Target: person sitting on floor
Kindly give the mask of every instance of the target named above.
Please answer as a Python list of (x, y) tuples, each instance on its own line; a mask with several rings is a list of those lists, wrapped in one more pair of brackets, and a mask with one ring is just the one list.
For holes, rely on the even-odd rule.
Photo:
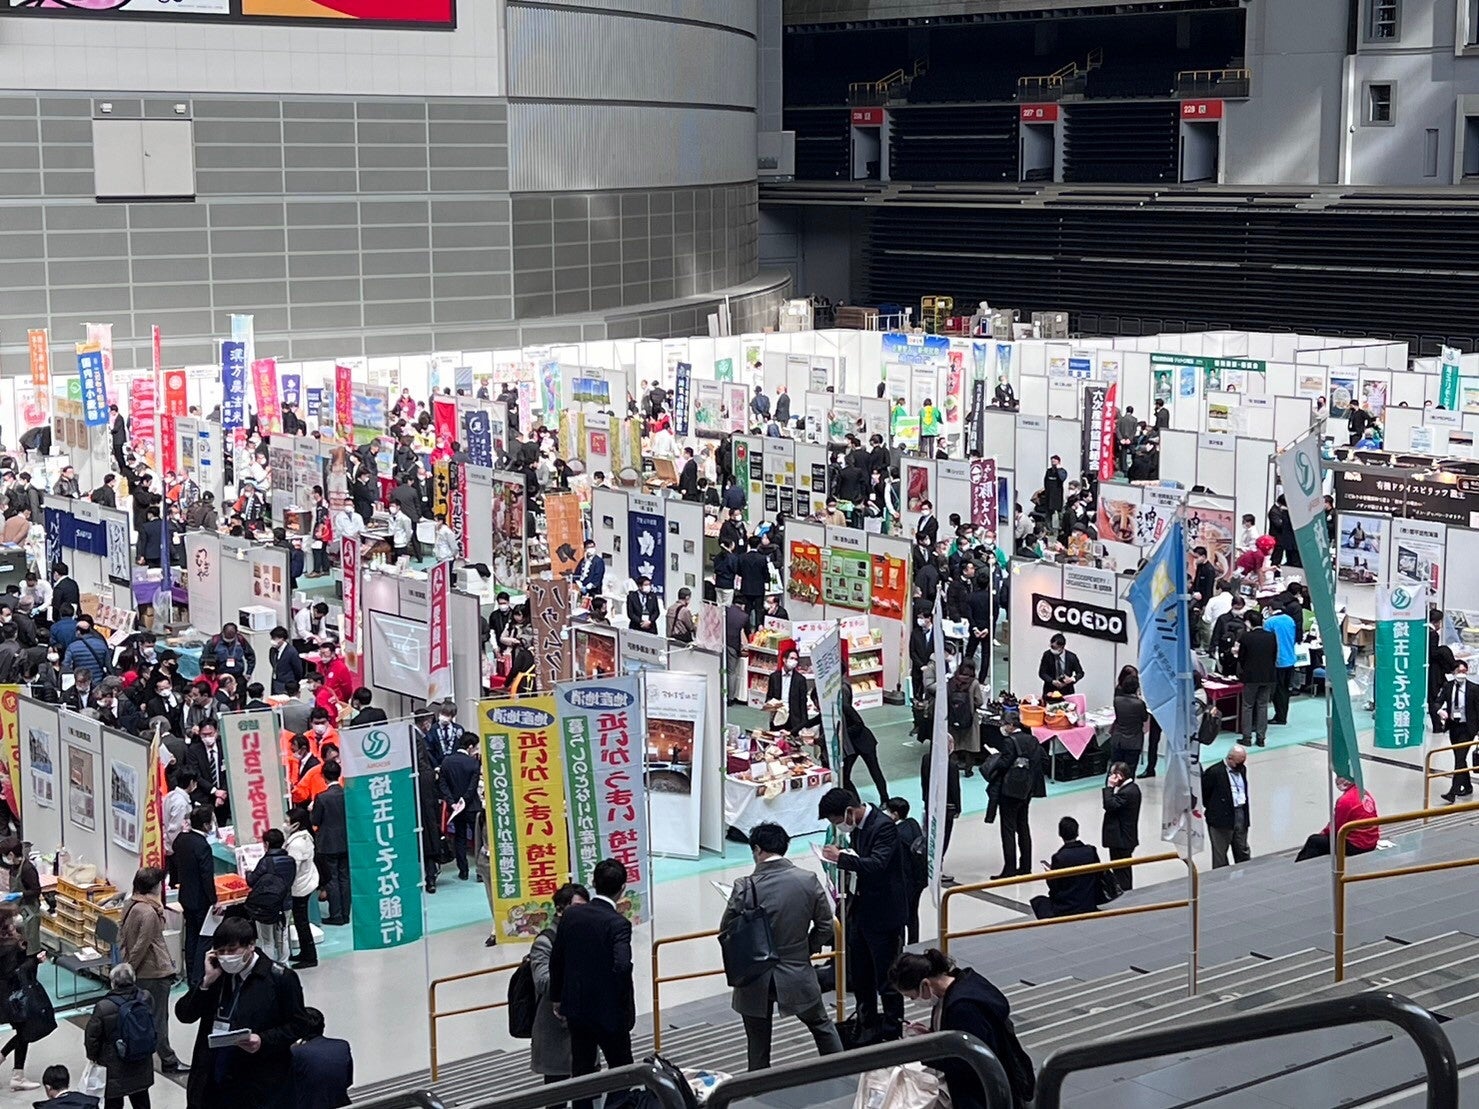
[[(1072, 877), (1047, 880), (1048, 894), (1031, 898), (1031, 906), (1037, 919), (1074, 916), (1097, 911), (1097, 896), (1101, 880), (1097, 873)], [(1058, 832), (1064, 843), (1045, 867), (1050, 871), (1089, 865), (1100, 862), (1097, 849), (1079, 841), (1079, 825), (1076, 819), (1065, 815), (1059, 821)]]
[[(1373, 796), (1346, 777), (1337, 775), (1335, 781), (1340, 794), (1335, 805), (1333, 825), (1329, 822), (1321, 832), (1309, 836), (1296, 858), (1296, 862), (1330, 855), (1334, 840), (1343, 826), (1349, 822), (1379, 816)], [(1380, 839), (1380, 826), (1368, 826), (1354, 831), (1347, 837), (1345, 853), (1347, 857), (1374, 851)]]

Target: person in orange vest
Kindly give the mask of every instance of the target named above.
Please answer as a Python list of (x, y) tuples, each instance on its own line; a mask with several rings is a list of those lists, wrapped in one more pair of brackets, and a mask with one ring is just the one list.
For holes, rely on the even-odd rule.
[(294, 805), (309, 806), (315, 798), (327, 788), (327, 782), (324, 776), (324, 767), (330, 764), (337, 764), (339, 760), (339, 751), (338, 744), (333, 742), (324, 742), (320, 748), (319, 762), (303, 772), (291, 792), (291, 799)]

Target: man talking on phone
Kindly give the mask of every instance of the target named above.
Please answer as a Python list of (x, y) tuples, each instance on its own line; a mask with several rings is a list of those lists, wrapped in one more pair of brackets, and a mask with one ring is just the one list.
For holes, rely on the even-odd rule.
[(291, 1047), (308, 1033), (309, 1025), (301, 985), (295, 971), (276, 963), (256, 947), (256, 926), (246, 918), (233, 916), (222, 919), (213, 937), (212, 950), (206, 954), (203, 980), (177, 1000), (176, 1015), (181, 1022), (199, 1024), (186, 1094), (189, 1105), (208, 1105), (215, 1109), (292, 1109), (294, 1102)]

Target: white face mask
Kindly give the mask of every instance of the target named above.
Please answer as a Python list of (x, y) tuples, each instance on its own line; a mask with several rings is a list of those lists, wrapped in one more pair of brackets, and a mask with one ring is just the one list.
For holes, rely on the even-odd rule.
[(847, 819), (837, 826), (839, 832), (843, 834), (849, 835), (856, 831), (856, 825), (849, 819)]
[(314, 733), (321, 736), (327, 733), (328, 725), (324, 723), (318, 723), (313, 725)]
[(453, 717), (446, 715), (441, 715), (439, 718), (440, 722), (445, 725), (452, 723)]
[(224, 973), (234, 975), (238, 974), (246, 968), (249, 956), (245, 954), (233, 954), (231, 955), (217, 955), (217, 961)]
[(1468, 676), (1466, 672), (1456, 672), (1450, 675), (1452, 681), (1458, 682), (1467, 680)]
[(46, 657), (49, 662), (56, 663), (59, 659), (59, 655), (55, 652), (49, 652)]
[(787, 671), (794, 671), (798, 665), (798, 660), (794, 659), (787, 659), (784, 664)]

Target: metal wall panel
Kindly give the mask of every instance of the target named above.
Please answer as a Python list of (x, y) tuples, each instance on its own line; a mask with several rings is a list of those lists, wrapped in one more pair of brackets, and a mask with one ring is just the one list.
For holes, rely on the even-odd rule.
[[(758, 23), (757, 9), (761, 2), (779, 5), (780, 0), (601, 0), (598, 6), (612, 11), (714, 24), (750, 34), (756, 33)], [(593, 7), (592, 0), (511, 0), (509, 7), (510, 19), (515, 8), (534, 7), (554, 8), (563, 7)]]

